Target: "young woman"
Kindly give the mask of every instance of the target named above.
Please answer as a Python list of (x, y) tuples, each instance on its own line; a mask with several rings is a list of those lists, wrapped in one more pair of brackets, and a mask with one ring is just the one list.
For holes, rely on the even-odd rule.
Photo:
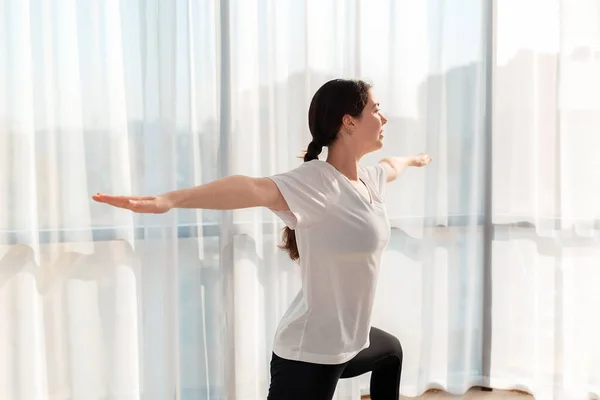
[[(163, 213), (173, 208), (196, 208), (226, 210), (254, 207), (268, 207), (285, 222), (282, 247), (301, 265), (302, 288), (293, 301), (278, 327), (274, 342), (271, 364), (271, 381), (268, 400), (331, 400), (339, 379), (353, 377), (372, 371), (370, 393), (373, 400), (398, 400), (403, 354), (398, 338), (371, 326), (372, 309), (382, 253), (389, 240), (390, 228), (384, 203), (385, 184), (394, 180), (409, 166), (426, 166), (431, 160), (428, 155), (386, 158), (376, 165), (361, 168), (359, 162), (363, 156), (382, 147), (383, 127), (388, 120), (383, 116), (368, 84), (362, 81), (337, 79), (325, 83), (315, 94), (310, 104), (308, 120), (312, 138), (301, 166), (286, 173), (264, 178), (230, 176), (196, 187), (148, 197), (113, 196), (99, 194), (92, 196), (96, 201), (142, 213)], [(327, 161), (317, 159), (323, 147), (328, 147)]]

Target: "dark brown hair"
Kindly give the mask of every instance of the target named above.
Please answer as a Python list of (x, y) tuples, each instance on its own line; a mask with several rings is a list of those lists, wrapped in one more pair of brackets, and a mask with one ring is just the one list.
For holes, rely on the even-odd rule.
[[(317, 159), (323, 147), (327, 147), (334, 143), (342, 124), (342, 120), (345, 115), (349, 115), (358, 118), (368, 102), (370, 85), (362, 80), (354, 80), (336, 79), (327, 82), (317, 90), (311, 101), (308, 114), (308, 121), (312, 140), (309, 144), (304, 158), (305, 162)], [(281, 248), (287, 251), (292, 260), (299, 260), (299, 253), (294, 230), (286, 226), (283, 231)]]

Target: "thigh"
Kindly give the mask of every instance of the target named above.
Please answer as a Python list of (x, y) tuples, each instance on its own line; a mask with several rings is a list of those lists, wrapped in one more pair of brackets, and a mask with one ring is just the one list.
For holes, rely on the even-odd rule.
[(398, 339), (394, 336), (377, 328), (373, 327), (370, 332), (369, 337), (370, 344), (368, 348), (364, 349), (355, 356), (347, 365), (342, 374), (341, 378), (349, 378), (361, 375), (374, 370), (389, 363), (392, 364), (402, 360), (403, 355), (402, 348)]
[(333, 396), (337, 383), (346, 364), (336, 365), (324, 365), (284, 359), (279, 357), (273, 353), (270, 367), (271, 377), (268, 400), (330, 400)]

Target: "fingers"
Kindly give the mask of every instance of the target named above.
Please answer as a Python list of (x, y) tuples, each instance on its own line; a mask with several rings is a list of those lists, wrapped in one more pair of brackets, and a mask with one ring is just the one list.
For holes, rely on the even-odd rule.
[(116, 207), (129, 210), (138, 213), (162, 213), (166, 210), (162, 210), (157, 201), (157, 196), (118, 196), (106, 195), (99, 193), (92, 196), (93, 200)]
[(93, 200), (118, 207), (128, 209), (132, 209), (133, 206), (143, 205), (144, 203), (139, 202), (151, 202), (156, 198), (153, 196), (116, 196), (106, 195), (99, 193), (92, 196)]
[[(106, 195), (98, 193), (98, 194), (92, 196), (93, 200), (98, 202), (103, 203), (117, 207), (127, 209), (132, 209), (132, 205), (131, 201), (137, 201), (138, 197), (124, 196), (116, 196)], [(135, 198), (137, 200), (131, 200)]]
[(428, 154), (422, 153), (415, 157), (416, 161), (416, 165), (420, 167), (428, 165), (430, 162), (431, 164), (432, 159)]
[(104, 200), (111, 199), (130, 200), (151, 200), (155, 198), (155, 196), (118, 196), (108, 195), (101, 193), (97, 193), (91, 197), (95, 198), (93, 199)]
[(107, 204), (113, 206), (126, 209), (131, 209), (132, 207), (129, 200), (125, 199), (111, 198), (101, 198), (96, 200), (96, 201)]

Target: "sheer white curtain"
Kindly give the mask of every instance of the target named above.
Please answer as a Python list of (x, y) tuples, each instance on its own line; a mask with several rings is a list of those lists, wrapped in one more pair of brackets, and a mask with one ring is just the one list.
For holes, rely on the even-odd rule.
[[(284, 0), (158, 1), (0, 0), (0, 327), (0, 397), (10, 399), (258, 399), (266, 397), (271, 340), (279, 319), (299, 287), (298, 270), (277, 247), (281, 223), (264, 209), (224, 212), (181, 210), (162, 215), (136, 215), (90, 202), (92, 192), (151, 194), (204, 183), (230, 173), (265, 176), (293, 168), (309, 139), (306, 114), (310, 97), (321, 84), (332, 77), (358, 77), (370, 80), (389, 120), (385, 149), (365, 159), (365, 164), (386, 156), (428, 151), (436, 161), (425, 169), (411, 170), (389, 188), (389, 212), (394, 231), (382, 268), (373, 324), (400, 337), (405, 355), (401, 393), (414, 396), (433, 386), (459, 394), (475, 384), (523, 388), (547, 398), (600, 392), (598, 347), (593, 336), (598, 327), (590, 306), (598, 301), (599, 272), (597, 159), (593, 157), (598, 123), (598, 2), (500, 2), (493, 10), (489, 1), (338, 0), (329, 2)], [(367, 376), (340, 383), (336, 398), (355, 400), (369, 389)]]
[(600, 346), (594, 333), (600, 329), (600, 323), (594, 308), (600, 301), (600, 161), (598, 149), (600, 145), (600, 0), (565, 1), (501, 1), (497, 5), (496, 47), (494, 67), (493, 130), (494, 135), (493, 204), (494, 237), (493, 244), (492, 348), (491, 383), (498, 387), (515, 387), (535, 393), (540, 399), (595, 398), (600, 397)]

